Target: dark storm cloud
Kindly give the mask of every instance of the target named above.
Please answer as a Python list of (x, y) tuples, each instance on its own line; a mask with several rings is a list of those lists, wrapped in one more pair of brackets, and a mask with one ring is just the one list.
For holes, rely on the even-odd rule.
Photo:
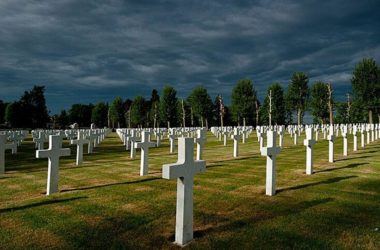
[(180, 97), (186, 97), (194, 86), (204, 85), (213, 96), (222, 93), (228, 101), (232, 87), (237, 80), (245, 77), (252, 78), (261, 100), (269, 84), (278, 80), (285, 88), (293, 72), (304, 71), (311, 77), (311, 83), (317, 80), (331, 81), (338, 96), (350, 91), (350, 79), (353, 67), (362, 57), (380, 58), (380, 19), (377, 12), (380, 6), (377, 1), (178, 1), (85, 1), (71, 0), (51, 1), (1, 0), (0, 5), (0, 99), (11, 100), (18, 98), (22, 92), (35, 84), (45, 84), (49, 108), (54, 112), (78, 102), (110, 101), (117, 95), (130, 98), (136, 95), (149, 96), (152, 88), (162, 89), (165, 84), (171, 84), (176, 88)]

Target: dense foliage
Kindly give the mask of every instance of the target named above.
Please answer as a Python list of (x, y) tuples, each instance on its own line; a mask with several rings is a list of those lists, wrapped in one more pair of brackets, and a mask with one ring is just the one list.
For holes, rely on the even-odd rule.
[[(94, 106), (93, 104), (73, 104), (69, 110), (62, 110), (60, 114), (49, 117), (44, 96), (45, 86), (34, 86), (31, 91), (25, 91), (20, 100), (7, 103), (0, 99), (0, 125), (15, 128), (45, 128), (52, 124), (57, 128), (67, 128), (70, 124), (78, 123), (80, 127), (90, 127), (90, 123), (94, 123), (99, 127), (107, 126), (116, 127), (149, 127), (204, 126), (221, 126), (223, 121), (223, 126), (244, 125), (264, 125), (269, 124), (269, 94), (271, 93), (272, 110), (271, 115), (272, 124), (293, 124), (293, 116), (296, 115), (296, 124), (302, 124), (305, 112), (309, 111), (313, 118), (313, 123), (329, 123), (329, 95), (328, 84), (334, 87), (334, 83), (329, 83), (317, 81), (309, 88), (309, 78), (305, 72), (295, 72), (292, 76), (286, 92), (281, 83), (275, 83), (268, 87), (267, 91), (262, 104), (261, 104), (251, 79), (240, 79), (232, 89), (230, 106), (223, 102), (223, 96), (217, 95), (213, 102), (206, 88), (202, 86), (195, 87), (187, 98), (178, 99), (176, 90), (170, 86), (164, 86), (160, 97), (158, 90), (153, 89), (149, 99), (139, 95), (133, 100), (117, 97), (110, 103), (100, 102)], [(352, 85), (352, 93), (347, 93), (347, 102), (343, 101), (344, 97), (331, 96), (333, 122), (337, 123), (366, 122), (374, 123), (380, 121), (380, 68), (373, 58), (365, 58), (354, 67), (351, 81)], [(340, 100), (334, 103), (334, 99)]]

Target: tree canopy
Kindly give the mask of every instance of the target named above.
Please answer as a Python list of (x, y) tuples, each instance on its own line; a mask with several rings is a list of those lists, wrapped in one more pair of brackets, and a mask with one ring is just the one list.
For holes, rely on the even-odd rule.
[(242, 120), (244, 126), (247, 122), (250, 123), (254, 120), (256, 109), (255, 111), (256, 92), (254, 88), (251, 80), (247, 79), (243, 79), (238, 81), (232, 91), (231, 102), (231, 109), (234, 119), (239, 125)]
[[(375, 60), (371, 58), (365, 58), (354, 67), (353, 75), (351, 81), (354, 100), (353, 104), (355, 107), (356, 111), (355, 113), (357, 116), (355, 120), (362, 121), (367, 121), (373, 123), (373, 112), (380, 109), (380, 69)], [(365, 115), (368, 111), (368, 121)]]
[(111, 122), (113, 129), (116, 125), (119, 129), (121, 127), (125, 127), (125, 121), (124, 116), (125, 112), (124, 107), (124, 103), (122, 98), (118, 96), (113, 101), (110, 107), (110, 116)]
[(204, 125), (208, 126), (208, 121), (212, 118), (213, 104), (211, 98), (204, 87), (197, 87), (192, 90), (192, 91), (189, 97), (188, 96), (188, 101), (192, 107), (193, 113), (197, 118), (199, 118), (201, 126), (204, 127)]
[(44, 96), (45, 86), (35, 86), (29, 91), (25, 91), (19, 101), (14, 102), (7, 105), (5, 117), (6, 122), (13, 127), (26, 128), (46, 128), (47, 124), (50, 120), (46, 105), (46, 101)]
[(145, 125), (146, 117), (146, 103), (145, 99), (141, 96), (136, 96), (132, 103), (131, 108), (131, 122), (132, 126), (137, 127), (143, 127), (144, 123)]
[(271, 94), (271, 102), (272, 110), (271, 115), (272, 125), (281, 125), (285, 124), (285, 108), (284, 93), (283, 89), (280, 85), (279, 83), (274, 83), (268, 88), (266, 97), (262, 106), (260, 110), (261, 124), (266, 125), (270, 124), (269, 123), (270, 97)]
[(317, 123), (322, 123), (324, 124), (328, 123), (329, 119), (329, 114), (328, 103), (329, 99), (328, 88), (327, 83), (321, 82), (323, 81), (318, 81), (311, 87), (310, 94), (310, 101), (309, 106), (312, 114), (314, 118), (314, 122)]
[(173, 87), (169, 86), (165, 86), (162, 93), (160, 100), (160, 118), (162, 122), (166, 123), (168, 127), (177, 125), (177, 102), (176, 91)]
[(295, 110), (297, 114), (297, 124), (300, 125), (302, 124), (303, 117), (308, 97), (308, 81), (309, 81), (308, 77), (305, 73), (301, 72), (295, 72), (292, 76), (290, 83), (288, 87), (288, 92), (287, 97), (292, 110)]
[(91, 121), (91, 122), (96, 124), (96, 126), (100, 128), (105, 127), (108, 125), (108, 114), (109, 108), (107, 104), (103, 102), (100, 102), (96, 104), (92, 110)]

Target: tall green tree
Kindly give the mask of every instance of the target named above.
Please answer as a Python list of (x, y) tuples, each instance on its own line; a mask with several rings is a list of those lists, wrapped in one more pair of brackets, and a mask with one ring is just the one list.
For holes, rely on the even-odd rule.
[(261, 111), (260, 116), (261, 120), (261, 124), (268, 125), (269, 123), (269, 119), (270, 105), (271, 107), (271, 124), (274, 125), (284, 125), (285, 123), (285, 108), (284, 93), (283, 89), (279, 83), (274, 83), (268, 88), (266, 97), (262, 106), (260, 110)]
[(321, 81), (317, 81), (311, 88), (310, 93), (310, 101), (309, 105), (311, 113), (313, 116), (313, 121), (314, 123), (318, 123), (327, 124), (329, 121), (329, 109), (328, 105), (329, 99), (329, 92), (327, 83)]
[(308, 77), (305, 73), (301, 72), (295, 72), (292, 77), (288, 89), (288, 96), (291, 107), (292, 105), (292, 110), (295, 110), (297, 114), (297, 121), (298, 125), (301, 125), (303, 118), (304, 112), (307, 104), (308, 94), (308, 81), (309, 81)]
[(57, 122), (59, 127), (62, 129), (66, 128), (70, 123), (70, 119), (68, 114), (67, 114), (66, 110), (62, 110), (60, 114), (57, 116), (56, 121)]
[(143, 127), (144, 123), (145, 125), (146, 117), (146, 100), (141, 96), (136, 96), (133, 101), (131, 107), (131, 123), (133, 127)]
[[(353, 76), (351, 80), (354, 100), (353, 104), (356, 110), (363, 110), (363, 113), (358, 113), (356, 118), (356, 122), (362, 122), (367, 121), (370, 123), (373, 123), (373, 113), (376, 109), (380, 108), (380, 69), (375, 60), (371, 58), (365, 58), (356, 65), (353, 72)], [(368, 112), (368, 120), (365, 117), (365, 112)]]
[(213, 104), (211, 98), (204, 87), (199, 86), (193, 89), (189, 97), (188, 96), (188, 101), (192, 107), (193, 113), (200, 121), (201, 126), (204, 127), (205, 124), (207, 128), (208, 126), (208, 122), (211, 118), (212, 116)]
[(166, 123), (169, 129), (172, 126), (176, 126), (177, 124), (177, 119), (178, 115), (177, 108), (177, 102), (176, 91), (173, 87), (169, 86), (165, 86), (162, 93), (160, 100), (160, 120), (165, 123)]
[(80, 125), (78, 126), (84, 127), (88, 127), (91, 125), (92, 111), (95, 105), (91, 104), (86, 105), (84, 104), (73, 104), (69, 111), (68, 112), (69, 117), (69, 121), (71, 124), (76, 123)]
[(5, 111), (7, 104), (8, 103), (4, 103), (1, 99), (0, 102), (0, 124), (3, 124), (5, 121)]
[(103, 102), (100, 102), (96, 104), (92, 110), (91, 121), (91, 122), (96, 124), (97, 127), (106, 127), (108, 124), (108, 112), (109, 108), (107, 104)]
[(156, 128), (158, 126), (159, 120), (159, 115), (160, 97), (157, 90), (153, 88), (151, 96), (149, 109), (150, 111), (150, 119), (152, 122), (154, 128)]
[(232, 100), (231, 109), (234, 119), (239, 125), (242, 120), (245, 127), (247, 121), (249, 123), (253, 121), (255, 117), (255, 102), (257, 98), (256, 93), (251, 80), (247, 79), (243, 79), (238, 81), (232, 91), (232, 95), (231, 102)]
[[(45, 86), (35, 86), (29, 91), (25, 91), (21, 97), (19, 101), (12, 103), (9, 107), (8, 119), (7, 121), (12, 127), (16, 126), (20, 128), (45, 128), (50, 119), (47, 109), (46, 105), (46, 101), (44, 96)], [(14, 110), (17, 110), (17, 118), (13, 118)]]
[(339, 124), (346, 124), (350, 122), (349, 115), (348, 117), (347, 109), (348, 107), (347, 102), (336, 102), (334, 106), (335, 106), (336, 113), (334, 119), (334, 123)]
[(126, 127), (131, 127), (130, 115), (130, 111), (132, 103), (132, 100), (128, 99), (126, 99), (123, 106), (124, 106), (125, 113), (124, 114), (124, 118)]
[[(22, 107), (23, 109), (21, 102), (17, 101), (16, 102), (12, 102), (7, 104), (5, 111), (5, 121), (7, 124), (9, 126), (13, 128), (26, 128), (29, 127), (25, 125), (24, 121), (23, 112)], [(19, 115), (22, 114), (23, 114), (23, 115)]]
[(125, 125), (125, 121), (124, 116), (125, 112), (123, 99), (120, 97), (116, 97), (113, 101), (110, 107), (110, 115), (111, 123), (113, 128), (114, 128), (116, 124), (118, 128), (126, 126)]

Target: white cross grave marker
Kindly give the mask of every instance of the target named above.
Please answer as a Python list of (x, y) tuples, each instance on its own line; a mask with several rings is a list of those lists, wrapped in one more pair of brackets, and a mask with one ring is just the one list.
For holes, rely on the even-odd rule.
[(135, 142), (137, 141), (138, 137), (136, 135), (137, 131), (132, 129), (131, 134), (129, 138), (130, 144), (130, 158), (133, 159), (135, 158), (136, 154)]
[(347, 125), (344, 125), (343, 128), (343, 130), (341, 134), (342, 134), (343, 140), (343, 156), (347, 156), (348, 154), (348, 140), (347, 136), (348, 138), (347, 129)]
[(357, 133), (358, 129), (356, 125), (354, 125), (353, 128), (352, 132), (353, 136), (353, 151), (357, 151), (357, 146), (358, 138)]
[(313, 138), (313, 129), (314, 128), (310, 127), (306, 129), (306, 139), (304, 140), (304, 144), (306, 147), (306, 174), (309, 175), (313, 174), (313, 147), (316, 142)]
[(83, 161), (83, 145), (86, 144), (90, 144), (90, 141), (86, 139), (83, 131), (78, 131), (77, 134), (77, 139), (75, 140), (71, 140), (71, 144), (75, 144), (77, 145), (76, 150), (76, 166), (79, 166)]
[(268, 130), (267, 133), (267, 147), (263, 147), (261, 150), (261, 155), (267, 157), (266, 162), (266, 195), (271, 196), (275, 195), (276, 187), (276, 156), (280, 153), (281, 149), (280, 147), (276, 146), (276, 135), (274, 131), (272, 130)]
[(202, 158), (203, 151), (204, 145), (206, 141), (207, 137), (206, 131), (203, 129), (198, 129), (197, 132), (197, 138), (195, 138), (195, 141), (197, 145), (197, 149), (196, 152), (197, 152), (196, 156), (196, 160), (201, 160)]
[(364, 148), (365, 146), (365, 133), (364, 135), (365, 129), (364, 125), (362, 125), (361, 128), (360, 133), (361, 131), (361, 147)]
[(329, 129), (330, 131), (328, 136), (327, 137), (327, 138), (329, 142), (329, 162), (334, 162), (334, 139), (335, 141), (334, 133), (334, 129), (332, 125), (331, 125)]
[(239, 151), (239, 141), (240, 137), (238, 128), (234, 128), (234, 134), (231, 136), (234, 142), (233, 151), (233, 157), (238, 157)]
[(178, 138), (178, 159), (177, 163), (163, 165), (162, 176), (166, 179), (172, 179), (177, 178), (177, 195), (176, 216), (176, 220), (175, 243), (183, 246), (193, 239), (193, 187), (194, 175), (200, 172), (204, 172), (206, 168), (206, 162), (202, 160), (200, 161), (194, 161), (193, 158), (194, 143), (193, 138)]
[(142, 141), (140, 142), (135, 142), (134, 148), (141, 148), (141, 152), (140, 169), (140, 176), (143, 176), (148, 174), (148, 169), (149, 165), (148, 164), (148, 160), (149, 148), (151, 147), (155, 147), (156, 145), (156, 143), (152, 142), (149, 141), (149, 132), (145, 131), (143, 131), (141, 135), (142, 137)]
[(70, 156), (70, 148), (61, 148), (62, 144), (62, 138), (58, 135), (49, 135), (49, 148), (46, 150), (36, 150), (36, 158), (48, 158), (48, 169), (47, 186), (47, 190), (46, 195), (49, 195), (58, 191), (59, 169), (59, 158), (62, 156)]
[(174, 153), (175, 142), (176, 136), (174, 130), (170, 130), (172, 131), (169, 131), (169, 135), (168, 136), (170, 143), (170, 153)]

